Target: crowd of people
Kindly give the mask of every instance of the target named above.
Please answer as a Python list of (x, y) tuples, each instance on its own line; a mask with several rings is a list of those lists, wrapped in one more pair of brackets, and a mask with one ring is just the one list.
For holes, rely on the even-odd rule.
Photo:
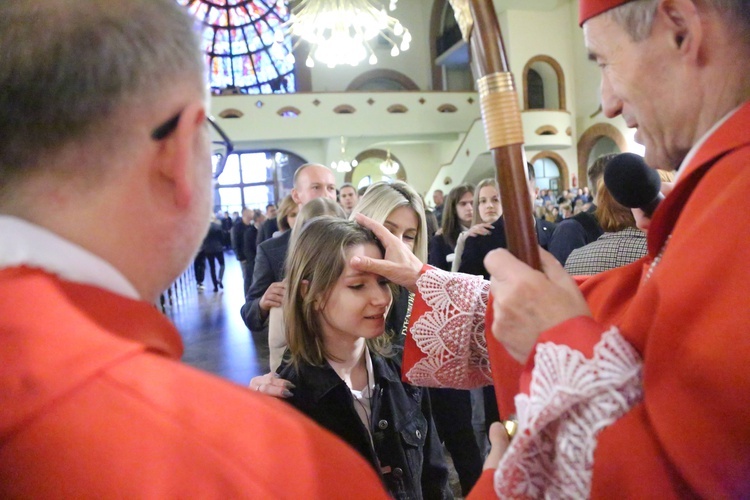
[[(402, 182), (379, 182), (368, 187), (359, 198), (347, 184), (337, 190), (332, 187), (333, 174), (326, 166), (310, 164), (300, 167), (295, 178), (295, 196), (299, 215), (284, 239), (280, 236), (260, 245), (274, 245), (273, 259), (257, 269), (242, 313), (248, 327), (254, 331), (268, 330), (272, 373), (251, 380), (251, 387), (280, 388), (279, 396), (302, 409), (320, 423), (343, 437), (367, 459), (386, 464), (393, 460), (392, 451), (363, 445), (369, 440), (352, 430), (352, 421), (345, 418), (347, 401), (352, 419), (356, 410), (370, 433), (373, 421), (380, 421), (381, 401), (373, 396), (376, 385), (368, 388), (352, 381), (351, 374), (340, 370), (341, 356), (327, 355), (325, 332), (331, 329), (333, 310), (317, 319), (310, 316), (308, 290), (320, 299), (324, 311), (329, 300), (333, 300), (322, 276), (327, 276), (331, 287), (337, 276), (320, 270), (338, 269), (345, 275), (352, 273), (347, 268), (325, 258), (342, 258), (342, 250), (327, 249), (327, 245), (344, 245), (333, 237), (340, 230), (352, 237), (348, 230), (339, 227), (333, 220), (355, 219), (361, 214), (378, 223), (409, 248), (420, 262), (448, 271), (490, 277), (483, 263), (489, 251), (506, 246), (502, 205), (495, 179), (485, 179), (476, 186), (464, 184), (452, 189), (445, 198), (436, 197), (434, 201), (443, 201), (441, 227), (429, 231), (428, 216), (435, 213), (411, 187)], [(458, 475), (462, 495), (468, 494), (481, 475), (490, 424), (501, 419), (493, 386), (473, 391), (442, 387), (432, 387), (423, 397), (430, 401), (421, 407), (428, 426), (419, 431), (444, 444)], [(389, 358), (398, 360), (407, 334), (414, 296), (404, 286), (391, 291), (387, 307), (376, 301), (371, 310), (386, 310), (386, 319), (377, 336), (363, 336), (367, 328), (357, 323), (348, 323), (349, 333), (354, 338), (387, 340)], [(349, 368), (358, 366), (373, 384), (386, 375), (372, 372), (384, 350), (380, 343), (367, 347), (369, 340), (354, 350), (356, 357), (347, 360)], [(399, 497), (406, 483), (393, 478), (389, 470), (404, 471), (404, 478), (412, 478), (407, 494), (419, 497), (422, 486), (412, 479), (418, 471), (408, 469), (403, 460), (397, 460), (397, 466), (377, 468), (394, 496)], [(539, 216), (534, 220), (539, 243), (545, 249), (554, 238), (556, 225)], [(529, 164), (529, 204), (544, 196), (535, 187), (534, 168)], [(318, 227), (316, 236), (311, 236), (305, 252), (295, 248), (305, 231)], [(590, 170), (592, 181), (597, 181), (610, 155), (597, 162)], [(442, 457), (432, 445), (425, 459), (431, 463)], [(334, 400), (312, 395), (324, 393), (339, 384)], [(319, 276), (315, 284), (300, 286), (306, 279), (297, 274)], [(346, 302), (335, 300), (337, 311), (347, 310)], [(307, 222), (323, 215), (331, 219), (327, 222)], [(310, 383), (313, 379), (324, 384), (327, 390)], [(645, 255), (645, 247), (642, 253), (631, 257), (629, 263)], [(588, 189), (580, 191), (582, 197), (587, 196)], [(310, 184), (327, 188), (310, 189)], [(320, 341), (311, 340), (322, 333)], [(400, 370), (400, 360), (393, 366)], [(307, 271), (296, 269), (297, 264)]]
[(582, 212), (590, 211), (594, 200), (594, 199), (587, 185), (581, 188), (562, 189), (558, 196), (557, 192), (550, 189), (540, 189), (534, 201), (534, 208), (536, 217), (545, 219), (549, 222), (557, 223), (565, 219)]
[[(645, 147), (647, 164), (678, 172), (674, 186), (651, 215), (635, 209), (630, 220), (611, 203), (600, 183), (590, 183), (597, 208), (554, 222), (534, 217), (543, 268), (533, 270), (504, 249), (499, 193), (492, 180), (433, 197), (442, 225), (434, 233), (423, 199), (404, 182), (372, 184), (354, 204), (347, 197), (338, 208), (336, 180), (328, 167), (308, 163), (297, 170), (291, 195), (280, 203), (277, 216), (256, 227), (256, 213), (241, 217), (245, 276), (251, 276), (242, 315), (250, 329), (268, 328), (273, 310), (280, 310), (287, 345), (277, 372), (252, 379), (249, 390), (179, 363), (183, 343), (173, 324), (152, 306), (159, 295), (193, 260), (199, 249), (214, 255), (212, 281), (220, 290), (227, 228), (209, 218), (212, 194), (204, 61), (191, 17), (174, 0), (20, 0), (0, 3), (0, 226), (0, 437), (0, 496), (15, 498), (82, 497), (450, 498), (441, 439), (455, 458), (436, 403), (442, 398), (467, 423), (467, 391), (495, 384), (498, 399), (483, 398), (486, 420), (516, 414), (518, 431), (512, 441), (497, 422), (488, 431), (491, 447), (480, 472), (468, 456), (460, 484), (470, 498), (510, 497), (745, 498), (750, 496), (750, 374), (748, 248), (741, 233), (722, 230), (750, 186), (750, 35), (750, 12), (744, 0), (578, 0), (586, 48), (602, 71), (601, 104), (606, 117), (622, 116)], [(646, 254), (631, 263), (573, 281), (553, 249), (570, 250), (563, 263), (610, 233), (633, 231), (646, 231)], [(329, 199), (324, 213), (297, 225), (297, 219), (315, 199)], [(456, 390), (455, 399), (432, 393), (426, 386)], [(495, 344), (504, 354), (502, 364), (488, 362)], [(533, 168), (529, 168), (529, 204), (535, 196)], [(593, 233), (593, 217), (602, 236), (576, 247)]]

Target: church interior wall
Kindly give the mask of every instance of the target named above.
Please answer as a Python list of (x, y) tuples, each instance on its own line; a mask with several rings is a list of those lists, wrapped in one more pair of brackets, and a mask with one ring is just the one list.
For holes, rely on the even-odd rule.
[[(428, 116), (416, 115), (421, 106), (410, 102), (426, 94), (430, 106), (441, 99), (441, 92), (431, 93), (432, 75), (429, 45), (429, 26), (433, 0), (402, 0), (394, 13), (411, 32), (413, 37), (411, 48), (394, 59), (383, 49), (377, 49), (379, 61), (375, 68), (398, 71), (414, 81), (422, 90), (415, 92), (403, 92), (403, 102), (409, 101), (410, 113), (384, 119), (377, 117), (374, 110), (378, 105), (357, 105), (357, 113), (344, 119), (320, 114), (312, 122), (304, 121), (309, 133), (287, 135), (294, 126), (292, 121), (274, 125), (268, 120), (232, 129), (231, 137), (236, 138), (239, 146), (257, 150), (262, 147), (286, 149), (306, 159), (329, 165), (340, 156), (340, 136), (345, 135), (347, 142), (347, 156), (353, 158), (362, 151), (374, 148), (389, 149), (403, 162), (408, 182), (429, 199), (432, 190), (456, 185), (487, 166), (482, 164), (478, 167), (466, 161), (451, 166), (451, 162), (465, 153), (460, 147), (474, 120), (480, 117), (478, 104), (459, 106), (459, 113), (437, 117), (460, 126), (450, 130), (435, 130), (435, 119)], [(633, 142), (633, 131), (626, 128), (623, 118), (608, 119), (599, 110), (599, 71), (595, 64), (587, 60), (582, 31), (578, 26), (575, 2), (568, 0), (546, 0), (542, 7), (525, 9), (530, 3), (501, 1), (495, 3), (512, 5), (512, 9), (499, 11), (498, 16), (519, 94), (519, 107), (523, 108), (523, 68), (530, 59), (539, 55), (549, 56), (559, 64), (564, 73), (566, 110), (570, 113), (571, 146), (563, 147), (558, 142), (549, 147), (566, 162), (569, 176), (577, 175), (580, 170), (577, 147), (578, 140), (589, 128), (599, 123), (610, 123), (623, 134), (631, 151), (642, 152), (642, 148)], [(354, 79), (374, 68), (365, 62), (358, 66), (329, 68), (317, 63), (311, 72), (313, 93), (279, 96), (233, 96), (253, 103), (258, 100), (290, 101), (305, 109), (300, 102), (307, 102), (306, 120), (320, 108), (311, 107), (308, 101), (318, 98), (327, 104), (335, 92), (343, 92)], [(255, 142), (252, 128), (259, 126), (266, 130)], [(477, 159), (478, 149), (487, 148), (476, 140), (471, 155)], [(215, 97), (214, 111), (222, 107), (222, 97)], [(539, 153), (540, 147), (527, 151), (527, 157), (531, 158)], [(383, 99), (387, 95), (374, 92), (374, 100)], [(343, 182), (344, 174), (336, 173), (337, 181)], [(453, 181), (449, 186), (444, 183), (446, 177)], [(351, 100), (363, 92), (354, 92)]]

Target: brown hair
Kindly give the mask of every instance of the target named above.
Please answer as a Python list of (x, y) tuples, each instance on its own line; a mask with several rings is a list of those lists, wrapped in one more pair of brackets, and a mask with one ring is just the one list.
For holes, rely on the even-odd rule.
[(442, 236), (445, 241), (451, 248), (455, 248), (458, 237), (462, 230), (461, 223), (457, 216), (456, 208), (459, 201), (467, 192), (473, 195), (475, 190), (473, 184), (462, 184), (451, 189), (444, 202), (444, 208), (442, 216)]
[[(329, 295), (345, 268), (346, 250), (354, 246), (372, 244), (384, 251), (372, 232), (353, 221), (349, 221), (329, 216), (311, 218), (302, 228), (286, 262), (287, 286), (283, 301), (283, 315), (286, 328), (286, 338), (292, 362), (296, 367), (302, 363), (318, 366), (324, 365), (327, 359), (336, 360), (325, 347), (320, 319), (321, 314)], [(368, 349), (388, 357), (391, 353), (389, 335), (382, 335), (374, 339), (367, 339)]]
[(616, 232), (631, 227), (636, 227), (635, 219), (630, 209), (626, 208), (614, 199), (604, 183), (603, 178), (600, 178), (597, 183), (596, 209), (595, 214), (602, 228), (606, 232)]
[(293, 199), (291, 195), (287, 195), (280, 204), (278, 211), (277, 220), (278, 226), (281, 231), (285, 231), (290, 229), (288, 218), (294, 211), (298, 209), (298, 205)]
[(336, 217), (342, 219), (346, 219), (346, 214), (341, 206), (336, 202), (328, 198), (321, 197), (311, 200), (300, 209), (295, 222), (290, 239), (288, 248), (292, 248), (296, 241), (296, 239), (306, 222), (316, 217), (327, 216)]

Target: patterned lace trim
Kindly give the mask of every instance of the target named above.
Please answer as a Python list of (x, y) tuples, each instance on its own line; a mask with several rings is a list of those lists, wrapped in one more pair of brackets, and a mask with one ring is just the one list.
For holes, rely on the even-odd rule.
[(587, 360), (582, 353), (567, 346), (550, 343), (537, 345), (529, 396), (523, 393), (515, 397), (519, 417), (519, 430), (503, 458), (495, 474), (495, 488), (500, 498), (587, 498), (590, 493), (594, 452), (600, 431), (620, 418), (642, 399), (642, 362), (637, 352), (614, 327), (605, 333), (595, 347), (593, 358)]
[(426, 356), (412, 367), (406, 375), (412, 384), (429, 387), (447, 387), (465, 389), (479, 387), (492, 383), (485, 334), (485, 316), (490, 284), (479, 276), (451, 273), (435, 269), (422, 274), (417, 283), (418, 290), (429, 309), (415, 322), (410, 332), (418, 347)]

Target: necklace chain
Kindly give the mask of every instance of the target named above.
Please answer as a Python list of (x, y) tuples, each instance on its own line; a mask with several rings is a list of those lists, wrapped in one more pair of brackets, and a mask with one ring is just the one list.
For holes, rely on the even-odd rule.
[[(372, 411), (371, 409), (369, 413), (366, 406), (359, 398), (353, 397), (354, 401), (361, 407), (364, 413), (367, 422), (366, 426), (369, 432), (372, 425)], [(372, 392), (370, 387), (369, 372), (366, 367), (366, 385), (363, 391), (361, 391), (362, 399), (366, 398), (370, 400), (370, 407), (372, 408)]]
[(661, 260), (665, 251), (670, 240), (672, 235), (670, 234), (665, 241), (661, 248), (659, 252), (650, 265), (643, 279), (642, 283), (646, 283), (650, 279)]

